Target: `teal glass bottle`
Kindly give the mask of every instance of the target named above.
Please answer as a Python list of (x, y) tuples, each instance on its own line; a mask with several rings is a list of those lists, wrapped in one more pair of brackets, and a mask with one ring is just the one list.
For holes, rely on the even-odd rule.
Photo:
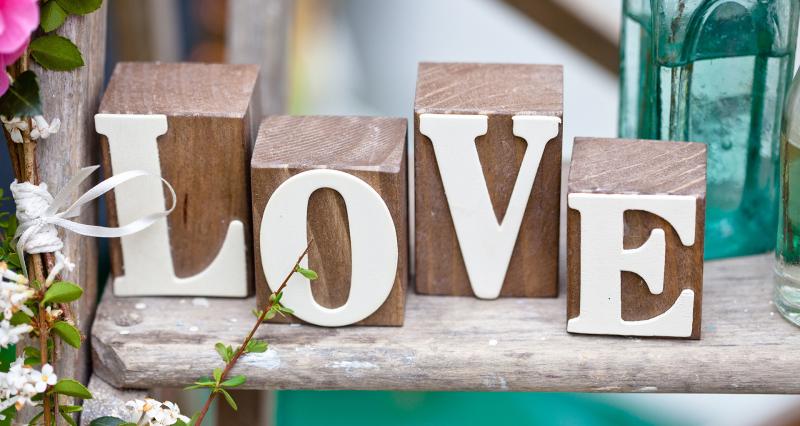
[(708, 145), (705, 258), (717, 258), (764, 252), (774, 249), (777, 222), (778, 156), (780, 121), (788, 84), (792, 74), (797, 33), (799, 0), (624, 0), (621, 48), (621, 93), (619, 130), (621, 137), (703, 142)]
[(774, 301), (779, 311), (788, 319), (796, 324), (800, 325), (800, 78), (795, 78), (792, 84), (784, 111), (781, 133), (780, 168), (779, 222), (776, 247), (775, 284)]

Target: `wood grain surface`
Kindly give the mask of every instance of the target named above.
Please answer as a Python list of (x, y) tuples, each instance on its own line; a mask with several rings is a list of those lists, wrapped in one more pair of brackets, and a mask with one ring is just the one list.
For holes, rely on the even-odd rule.
[[(403, 325), (408, 271), (406, 140), (407, 125), (405, 119), (372, 117), (274, 116), (265, 119), (261, 124), (252, 160), (253, 237), (255, 242), (255, 281), (259, 307), (266, 305), (270, 293), (261, 266), (261, 255), (259, 246), (260, 224), (264, 209), (272, 193), (289, 177), (311, 169), (332, 169), (347, 172), (365, 181), (380, 195), (388, 207), (396, 228), (399, 251), (397, 274), (394, 286), (384, 305), (357, 325)], [(333, 189), (321, 189), (314, 192), (308, 202), (308, 237), (314, 239), (309, 251), (309, 267), (319, 273), (319, 278), (311, 287), (315, 299), (320, 305), (331, 308), (343, 305), (348, 298), (350, 285), (351, 257), (347, 209), (341, 196)], [(277, 317), (273, 321), (300, 321), (296, 319), (287, 320)]]
[[(258, 67), (253, 65), (200, 64), (186, 63), (119, 63), (115, 69), (100, 108), (100, 113), (129, 114), (165, 114), (168, 121), (168, 133), (158, 138), (159, 153), (162, 176), (173, 185), (178, 198), (175, 210), (168, 217), (170, 245), (181, 249), (172, 251), (176, 275), (180, 277), (190, 276), (202, 271), (213, 261), (222, 245), (231, 220), (240, 220), (244, 223), (249, 265), (252, 261), (250, 233), (249, 163), (255, 126), (260, 115), (252, 102), (258, 75)], [(123, 261), (119, 240), (114, 239), (111, 245), (112, 269), (115, 276), (123, 275)], [(112, 174), (106, 137), (101, 137), (106, 175)], [(113, 193), (108, 197), (109, 224), (117, 225)]]
[[(461, 253), (432, 145), (429, 139), (419, 132), (419, 115), (425, 113), (448, 114), (484, 114), (488, 116), (488, 133), (476, 139), (476, 146), (494, 210), (499, 221), (504, 217), (525, 151), (526, 141), (513, 135), (511, 118), (515, 115), (544, 115), (562, 117), (562, 66), (510, 64), (460, 64), (422, 63), (419, 67), (414, 112), (415, 198), (415, 268), (417, 293), (466, 296), (473, 295)], [(559, 130), (559, 135), (547, 144), (542, 157), (501, 292), (501, 296), (552, 297), (558, 294), (558, 242), (562, 136)]]
[[(800, 393), (800, 383), (790, 371), (800, 371), (800, 359), (796, 355), (800, 334), (771, 304), (773, 255), (760, 255), (705, 263), (703, 340), (656, 339), (568, 334), (565, 329), (566, 296), (556, 298), (479, 300), (472, 297), (436, 297), (408, 294), (405, 326), (398, 328), (374, 327), (348, 327), (332, 329), (306, 325), (268, 324), (261, 327), (255, 336), (271, 343), (267, 353), (245, 355), (231, 374), (246, 374), (245, 389), (328, 389), (595, 392), (740, 393)], [(235, 345), (254, 323), (250, 311), (255, 300), (210, 299), (172, 298), (117, 298), (107, 291), (99, 307), (92, 337), (96, 374), (117, 387), (183, 386), (219, 366), (219, 357), (212, 347), (219, 341)]]
[[(622, 271), (622, 319), (632, 321), (652, 318), (664, 312), (672, 306), (683, 289), (694, 290), (694, 320), (691, 338), (700, 339), (703, 290), (703, 255), (706, 179), (706, 145), (698, 143), (582, 138), (575, 139), (567, 193), (652, 194), (686, 195), (696, 197), (695, 244), (688, 247), (682, 244), (675, 230), (668, 222), (654, 214), (642, 211), (625, 211), (624, 216), (625, 226), (624, 249), (633, 249), (641, 246), (649, 237), (653, 229), (659, 228), (665, 231), (666, 249), (664, 291), (659, 295), (652, 294), (640, 276), (628, 271)], [(568, 318), (578, 317), (580, 304), (580, 213), (572, 208), (567, 211)]]
[[(98, 141), (94, 128), (94, 115), (98, 107), (102, 91), (105, 62), (107, 5), (85, 17), (70, 16), (56, 33), (73, 41), (83, 54), (85, 66), (70, 72), (48, 71), (31, 62), (37, 75), (42, 92), (43, 115), (48, 121), (58, 117), (62, 122), (59, 132), (37, 143), (36, 158), (41, 182), (47, 183), (51, 193), (55, 194), (83, 167), (99, 164)], [(97, 239), (62, 230), (58, 231), (64, 243), (63, 253), (77, 265), (73, 271), (62, 271), (62, 278), (79, 284), (84, 289), (84, 296), (71, 305), (79, 328), (87, 337), (93, 320), (98, 293)], [(58, 360), (55, 366), (60, 376), (75, 378), (85, 383), (89, 379), (88, 345), (77, 351), (65, 345), (58, 348)], [(80, 217), (71, 220), (89, 224), (97, 224), (97, 204), (83, 207)], [(93, 176), (80, 187), (81, 194), (96, 183), (100, 176)], [(17, 348), (21, 349), (25, 346), (20, 344)]]

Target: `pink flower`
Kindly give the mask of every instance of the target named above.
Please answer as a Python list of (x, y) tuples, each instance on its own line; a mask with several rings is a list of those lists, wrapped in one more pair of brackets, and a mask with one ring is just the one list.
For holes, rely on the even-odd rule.
[(24, 52), (29, 40), (30, 35), (36, 28), (39, 23), (39, 8), (37, 0), (0, 0), (0, 95), (4, 94), (8, 88), (9, 82), (5, 68), (19, 58)]

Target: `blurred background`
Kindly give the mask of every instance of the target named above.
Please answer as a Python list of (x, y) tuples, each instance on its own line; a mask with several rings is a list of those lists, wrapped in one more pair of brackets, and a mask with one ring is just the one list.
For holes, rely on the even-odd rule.
[[(258, 62), (262, 67), (262, 103), (265, 113), (411, 116), (418, 61), (508, 62), (564, 64), (564, 155), (569, 158), (574, 136), (617, 136), (619, 37), (622, 0), (127, 0), (109, 0), (107, 77), (118, 61)], [(800, 397), (772, 395), (588, 395), (584, 394), (336, 392), (248, 392), (246, 408), (236, 415), (219, 408), (218, 424), (336, 425), (515, 424), (620, 425), (627, 424), (677, 425), (735, 425), (800, 424)], [(163, 390), (169, 396), (180, 399), (188, 412), (194, 402), (177, 390)], [(10, 166), (3, 164), (3, 182), (11, 182)]]

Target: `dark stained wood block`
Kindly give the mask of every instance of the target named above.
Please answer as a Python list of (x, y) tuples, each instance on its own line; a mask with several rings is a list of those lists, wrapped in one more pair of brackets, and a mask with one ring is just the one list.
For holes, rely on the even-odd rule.
[[(397, 272), (392, 290), (385, 302), (376, 312), (355, 324), (399, 326), (403, 324), (408, 271), (406, 142), (407, 126), (405, 119), (372, 117), (291, 116), (270, 116), (261, 123), (251, 165), (255, 252), (255, 280), (258, 305), (263, 307), (267, 303), (270, 292), (261, 265), (261, 249), (258, 244), (262, 217), (269, 198), (281, 184), (294, 175), (313, 169), (331, 169), (345, 172), (363, 180), (379, 194), (388, 208), (396, 229), (398, 248)], [(320, 275), (311, 286), (314, 299), (323, 307), (334, 308), (342, 305), (347, 301), (350, 285), (351, 259), (348, 214), (343, 198), (334, 189), (324, 188), (314, 192), (309, 199), (307, 223), (309, 240), (313, 238), (309, 253), (308, 266)], [(278, 316), (273, 321), (286, 321)], [(299, 322), (295, 317), (288, 321)]]
[[(656, 317), (672, 307), (681, 292), (686, 289), (694, 291), (693, 319), (690, 339), (700, 339), (703, 278), (703, 246), (706, 184), (706, 145), (700, 143), (610, 139), (576, 138), (574, 145), (568, 183), (568, 195), (579, 193), (604, 194), (676, 195), (693, 197), (696, 201), (694, 233), (694, 245), (684, 245), (674, 227), (660, 216), (643, 210), (628, 210), (624, 212), (624, 226), (623, 249), (630, 250), (641, 247), (650, 237), (653, 230), (660, 229), (665, 233), (664, 285), (662, 294), (653, 294), (640, 276), (628, 271), (621, 271), (621, 318), (625, 321), (639, 321)], [(567, 209), (568, 320), (577, 317), (580, 312), (581, 264), (581, 212), (572, 208)]]
[[(167, 116), (168, 132), (157, 139), (162, 176), (174, 187), (178, 198), (176, 209), (167, 217), (175, 272), (178, 277), (192, 276), (202, 271), (212, 262), (220, 249), (231, 221), (237, 219), (244, 224), (249, 266), (252, 262), (250, 243), (251, 210), (248, 187), (249, 177), (248, 163), (252, 147), (252, 139), (260, 112), (253, 110), (253, 99), (259, 69), (254, 65), (202, 64), (189, 63), (119, 63), (115, 68), (99, 109), (99, 113), (118, 114), (162, 114)], [(123, 275), (123, 262), (119, 240), (114, 238), (111, 243), (112, 270), (115, 276)], [(112, 173), (107, 137), (102, 136), (104, 168), (108, 177)], [(109, 221), (112, 226), (118, 225), (113, 194), (109, 192)], [(247, 275), (252, 283), (252, 270)]]
[[(553, 116), (561, 118), (563, 109), (563, 72), (561, 66), (548, 65), (500, 64), (422, 63), (419, 67), (414, 110), (415, 195), (415, 271), (417, 292), (425, 294), (471, 296), (473, 292), (462, 255), (431, 140), (420, 132), (420, 114), (483, 114), (488, 116), (488, 132), (474, 140), (494, 212), (499, 221), (504, 218), (526, 148), (526, 141), (513, 135), (511, 118), (517, 115)], [(555, 297), (558, 293), (558, 253), (562, 142), (561, 129), (559, 125), (558, 136), (546, 143), (500, 294), (504, 296), (537, 297)]]

